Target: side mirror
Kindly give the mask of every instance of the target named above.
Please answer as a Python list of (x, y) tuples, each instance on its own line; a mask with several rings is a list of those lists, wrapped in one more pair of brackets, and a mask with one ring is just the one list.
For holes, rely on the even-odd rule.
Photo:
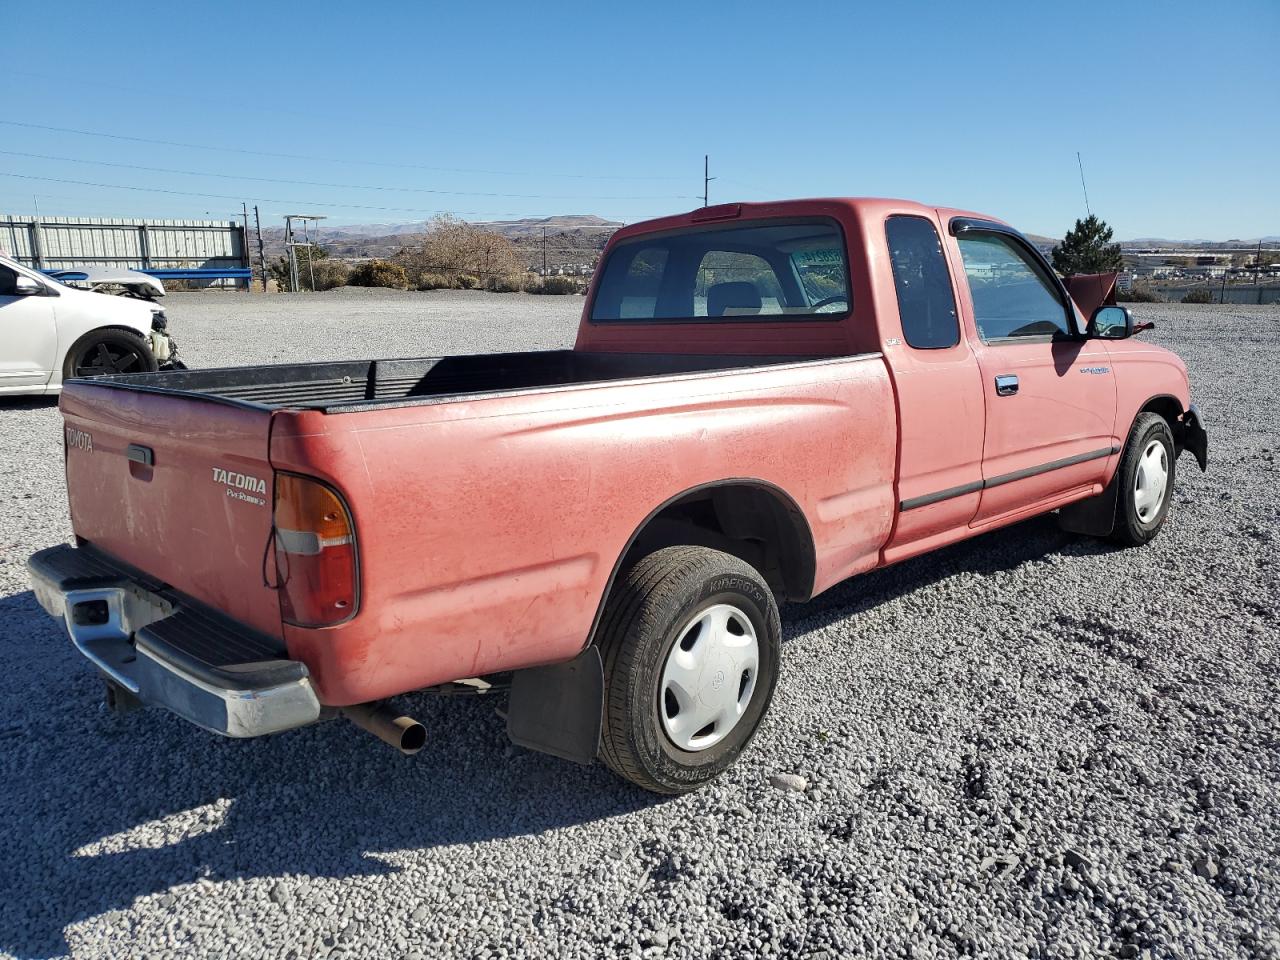
[(13, 296), (35, 296), (43, 294), (44, 288), (39, 282), (25, 275), (20, 274), (16, 276), (13, 287)]
[(1132, 336), (1135, 331), (1135, 324), (1127, 308), (1115, 305), (1103, 305), (1095, 309), (1089, 323), (1090, 336), (1101, 339), (1123, 339)]

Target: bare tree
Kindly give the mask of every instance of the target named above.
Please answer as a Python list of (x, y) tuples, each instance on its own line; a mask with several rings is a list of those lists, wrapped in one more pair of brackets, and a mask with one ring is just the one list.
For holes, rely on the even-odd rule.
[(416, 285), (454, 286), (471, 285), (470, 278), (483, 285), (492, 278), (524, 274), (526, 268), (514, 245), (504, 236), (446, 214), (439, 214), (428, 223), (427, 234), (421, 246), (400, 250), (395, 259), (407, 269), (411, 281)]

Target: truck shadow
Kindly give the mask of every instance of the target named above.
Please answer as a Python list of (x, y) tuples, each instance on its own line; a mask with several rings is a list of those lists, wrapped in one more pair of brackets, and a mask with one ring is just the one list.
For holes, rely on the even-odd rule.
[[(415, 758), (402, 757), (340, 720), (256, 741), (232, 741), (204, 733), (158, 710), (117, 716), (102, 709), (100, 683), (28, 591), (0, 598), (0, 654), (9, 668), (0, 676), (0, 693), (10, 708), (0, 728), (0, 820), (5, 826), (6, 857), (0, 858), (0, 949), (20, 956), (45, 957), (67, 953), (66, 927), (191, 883), (273, 877), (294, 892), (311, 880), (396, 873), (405, 859), (421, 863), (435, 848), (519, 837), (624, 816), (666, 801), (627, 786), (602, 767), (580, 768), (511, 747), (490, 698), (445, 699), (420, 695), (402, 699), (432, 734), (427, 747)], [(790, 637), (858, 613), (956, 573), (984, 573), (1028, 563), (1070, 542), (1050, 521), (1025, 524), (842, 584), (813, 604), (784, 610), (784, 634)], [(389, 908), (410, 912), (421, 904), (448, 910), (447, 890), (423, 889), (422, 900)], [(176, 890), (185, 907), (189, 891)]]
[(30, 396), (0, 397), (0, 411), (13, 410), (40, 410), (56, 408), (59, 402), (59, 398), (56, 394), (52, 396)]
[(1113, 552), (1117, 547), (1107, 542), (1066, 533), (1060, 530), (1054, 516), (1043, 515), (844, 581), (812, 601), (802, 604), (788, 604), (782, 609), (784, 640), (852, 616), (953, 576), (968, 574), (989, 575), (1039, 561), (1052, 554), (1088, 555)]

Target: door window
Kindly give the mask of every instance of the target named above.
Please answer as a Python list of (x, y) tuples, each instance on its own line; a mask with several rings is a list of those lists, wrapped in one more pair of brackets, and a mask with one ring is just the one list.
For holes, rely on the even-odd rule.
[(986, 341), (1032, 337), (1049, 337), (1069, 334), (1064, 308), (1055, 287), (1038, 266), (1008, 238), (992, 233), (962, 235), (958, 241), (972, 297), (976, 324), (981, 338)]
[(904, 338), (909, 346), (918, 349), (941, 349), (959, 344), (959, 325), (950, 277), (937, 231), (929, 220), (914, 216), (892, 216), (886, 223), (886, 233)]

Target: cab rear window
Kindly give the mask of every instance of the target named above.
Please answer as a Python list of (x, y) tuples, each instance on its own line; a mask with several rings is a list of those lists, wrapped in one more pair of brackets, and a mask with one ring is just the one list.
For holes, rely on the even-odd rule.
[(851, 307), (844, 239), (839, 225), (828, 219), (736, 223), (636, 238), (616, 245), (605, 262), (591, 311), (592, 322), (736, 322), (765, 320), (836, 319), (848, 313)]

